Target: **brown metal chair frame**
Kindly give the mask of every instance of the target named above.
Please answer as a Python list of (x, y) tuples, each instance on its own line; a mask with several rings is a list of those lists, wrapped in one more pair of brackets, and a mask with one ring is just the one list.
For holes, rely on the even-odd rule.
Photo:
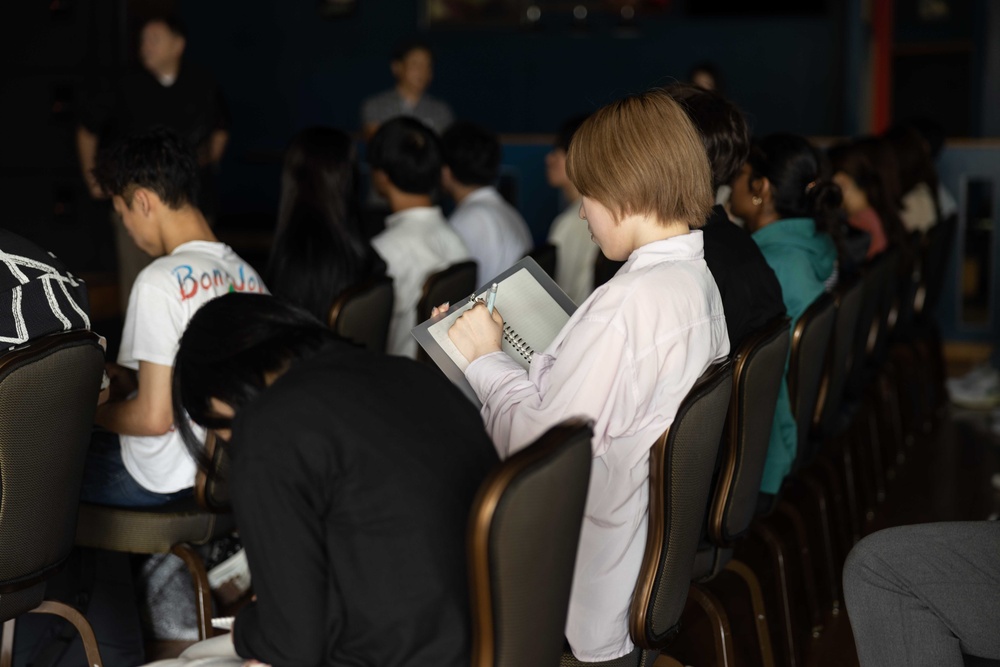
[(372, 351), (384, 353), (392, 315), (393, 293), (392, 279), (387, 276), (378, 276), (353, 286), (349, 287), (339, 294), (331, 306), (328, 318), (328, 325), (330, 329), (345, 339), (352, 339), (338, 326), (343, 312), (354, 300), (379, 290), (388, 290), (389, 307), (388, 312), (384, 314), (384, 327), (380, 327), (381, 341), (355, 341)]
[[(732, 388), (732, 363), (728, 360), (712, 365), (698, 380), (678, 408), (674, 422), (656, 441), (650, 451), (649, 507), (647, 523), (648, 527), (645, 549), (630, 608), (629, 621), (629, 634), (636, 647), (631, 653), (616, 659), (599, 663), (580, 663), (568, 650), (564, 652), (560, 663), (561, 667), (581, 667), (587, 665), (598, 667), (652, 667), (662, 649), (667, 646), (678, 630), (678, 623), (689, 586), (698, 540), (696, 536), (682, 536), (669, 533), (667, 526), (671, 519), (668, 498), (671, 492), (668, 476), (673, 444), (683, 419), (695, 403), (716, 391), (725, 391), (727, 409)], [(659, 599), (657, 594), (661, 591), (660, 581), (667, 576), (671, 579), (684, 582), (684, 591), (670, 590), (670, 594), (678, 594), (676, 617), (669, 628), (658, 629), (654, 627), (654, 610)], [(725, 413), (720, 413), (716, 432), (707, 432), (711, 442), (720, 444), (725, 420)], [(705, 493), (701, 507), (707, 508), (711, 483), (711, 469), (704, 480), (697, 480), (704, 485)], [(690, 537), (690, 553), (679, 553), (680, 542)], [(703, 526), (704, 513), (699, 516), (698, 527)], [(671, 562), (668, 566), (663, 557), (665, 550)]]
[[(496, 656), (498, 630), (494, 613), (494, 599), (497, 592), (505, 583), (494, 579), (491, 560), (491, 544), (492, 530), (498, 508), (517, 480), (540, 464), (561, 452), (568, 445), (580, 447), (579, 437), (586, 435), (586, 456), (590, 461), (591, 422), (580, 419), (570, 419), (552, 428), (533, 444), (511, 456), (492, 472), (481, 485), (471, 511), (467, 544), (472, 618), (472, 667), (509, 667)], [(559, 636), (554, 642), (554, 658), (558, 657), (563, 638)], [(561, 628), (565, 623), (565, 611), (568, 607), (569, 593), (567, 589)], [(584, 482), (584, 495), (588, 483)], [(567, 564), (571, 569), (575, 561)], [(583, 508), (581, 503), (581, 521)]]
[[(205, 446), (207, 455), (212, 464), (208, 471), (199, 467), (194, 483), (194, 499), (198, 509), (191, 509), (189, 505), (173, 513), (170, 506), (154, 509), (106, 507), (81, 502), (81, 522), (77, 534), (77, 544), (88, 547), (137, 553), (171, 553), (182, 559), (191, 576), (194, 592), (199, 639), (206, 639), (216, 634), (211, 624), (212, 612), (212, 596), (204, 561), (191, 544), (203, 544), (213, 538), (220, 537), (235, 528), (224, 480), (226, 460), (224, 448), (217, 445), (213, 435), (210, 431)], [(148, 536), (134, 543), (120, 536), (124, 543), (106, 544), (87, 533), (87, 527), (127, 515), (156, 522), (160, 516), (165, 523), (171, 521), (177, 514), (188, 516), (201, 514), (212, 515), (201, 535), (163, 548), (150, 547)]]
[[(664, 551), (677, 567), (669, 576), (689, 582), (698, 541), (697, 537), (691, 540), (690, 553), (670, 553), (681, 546), (677, 542), (684, 537), (670, 534), (668, 526), (671, 520), (669, 471), (674, 438), (683, 419), (694, 404), (716, 391), (725, 391), (727, 398), (725, 404), (728, 409), (732, 386), (732, 364), (727, 360), (710, 367), (694, 386), (679, 407), (674, 423), (656, 442), (650, 450), (648, 533), (644, 555), (633, 597), (629, 618), (630, 635), (635, 644), (645, 650), (657, 652), (666, 646), (675, 633), (683, 605), (679, 606), (673, 623), (667, 628), (655, 628), (653, 619), (660, 581), (665, 575)], [(719, 415), (717, 430), (708, 440), (717, 443), (721, 442), (725, 419), (724, 413)], [(705, 495), (703, 506), (707, 507), (711, 470), (704, 481)], [(702, 526), (705, 518), (703, 513), (697, 525)]]
[[(98, 335), (90, 331), (70, 331), (40, 338), (0, 356), (0, 376), (6, 377), (8, 371), (15, 372), (19, 366), (32, 363), (68, 347), (91, 346), (103, 361), (104, 352)], [(26, 613), (56, 615), (70, 622), (80, 635), (88, 663), (93, 667), (100, 667), (102, 663), (97, 642), (90, 624), (80, 612), (69, 605), (56, 601), (44, 600)], [(24, 591), (42, 583), (62, 569), (69, 554), (64, 554), (58, 561), (28, 577), (0, 586), (0, 595)], [(10, 667), (13, 659), (13, 645), (16, 621), (16, 617), (4, 619), (0, 649), (0, 667)], [(101, 374), (96, 373), (93, 379), (93, 405), (96, 410)], [(84, 442), (89, 441), (89, 430), (79, 435)], [(102, 362), (94, 368), (104, 368)], [(81, 480), (83, 470), (81, 456)], [(75, 506), (70, 510), (75, 512)]]

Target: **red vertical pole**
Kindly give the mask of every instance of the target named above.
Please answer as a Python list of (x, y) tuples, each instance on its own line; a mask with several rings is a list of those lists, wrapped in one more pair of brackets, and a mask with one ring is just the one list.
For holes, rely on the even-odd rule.
[(893, 18), (893, 0), (873, 0), (872, 23), (873, 47), (873, 89), (872, 93), (873, 109), (872, 117), (873, 131), (881, 134), (891, 123), (892, 101)]

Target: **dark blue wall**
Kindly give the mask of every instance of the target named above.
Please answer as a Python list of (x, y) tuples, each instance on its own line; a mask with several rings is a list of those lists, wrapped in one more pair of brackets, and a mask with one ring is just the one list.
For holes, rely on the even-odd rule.
[[(503, 133), (552, 133), (564, 117), (592, 110), (624, 94), (683, 78), (694, 63), (708, 58), (718, 63), (725, 75), (727, 93), (746, 110), (758, 133), (783, 130), (825, 136), (841, 131), (843, 57), (837, 16), (691, 19), (676, 11), (660, 17), (641, 17), (638, 37), (620, 38), (607, 18), (596, 15), (588, 35), (578, 36), (566, 25), (549, 25), (534, 33), (511, 29), (439, 30), (422, 33), (438, 56), (432, 92), (450, 102), (457, 116), (481, 122)], [(233, 212), (265, 210), (276, 196), (277, 180), (269, 180), (268, 156), (280, 151), (297, 128), (320, 123), (357, 130), (360, 100), (392, 85), (387, 56), (394, 42), (417, 31), (420, 5), (416, 1), (362, 0), (354, 17), (337, 21), (321, 20), (313, 2), (262, 0), (228, 3), (189, 0), (181, 5), (189, 30), (189, 57), (211, 68), (221, 82), (233, 111), (233, 132), (222, 183), (223, 207)]]

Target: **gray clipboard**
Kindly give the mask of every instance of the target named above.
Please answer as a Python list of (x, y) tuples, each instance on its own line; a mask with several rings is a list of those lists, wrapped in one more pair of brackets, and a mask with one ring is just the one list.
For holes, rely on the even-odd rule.
[[(525, 257), (478, 289), (471, 297), (485, 299), (493, 282), (498, 284), (496, 306), (505, 317), (504, 351), (526, 368), (529, 363), (531, 354), (544, 351), (576, 310), (576, 306), (547, 273), (530, 257)], [(447, 338), (447, 331), (455, 320), (471, 306), (473, 298), (451, 306), (449, 311), (417, 325), (410, 332), (427, 354), (453, 383), (460, 388), (474, 404), (481, 405), (479, 400), (464, 374), (465, 360)]]

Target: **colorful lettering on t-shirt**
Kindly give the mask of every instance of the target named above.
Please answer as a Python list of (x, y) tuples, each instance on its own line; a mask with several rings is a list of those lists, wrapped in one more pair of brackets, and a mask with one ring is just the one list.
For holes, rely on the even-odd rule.
[(206, 271), (197, 276), (190, 265), (185, 264), (174, 267), (171, 271), (177, 280), (180, 296), (182, 301), (192, 298), (201, 290), (207, 290), (228, 285), (227, 292), (262, 292), (260, 281), (252, 272), (248, 277), (245, 265), (239, 265), (238, 279), (233, 277), (229, 272), (216, 268), (210, 272)]

